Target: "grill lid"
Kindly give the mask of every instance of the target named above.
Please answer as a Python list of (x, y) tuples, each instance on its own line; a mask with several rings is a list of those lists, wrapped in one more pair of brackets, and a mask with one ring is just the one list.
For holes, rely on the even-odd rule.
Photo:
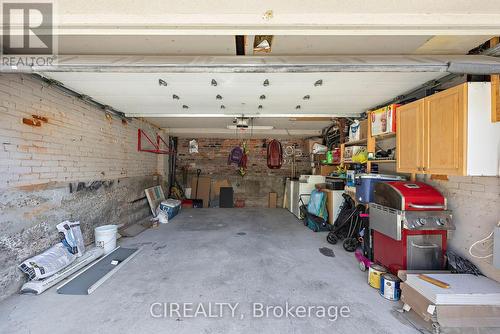
[(380, 182), (375, 184), (374, 189), (374, 202), (381, 205), (401, 210), (419, 211), (440, 210), (446, 210), (446, 200), (441, 193), (431, 186), (422, 182), (391, 181), (389, 182)]

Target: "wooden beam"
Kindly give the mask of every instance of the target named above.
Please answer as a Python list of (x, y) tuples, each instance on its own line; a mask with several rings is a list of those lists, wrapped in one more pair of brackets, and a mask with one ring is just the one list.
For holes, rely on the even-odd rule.
[[(490, 75), (491, 83), (491, 97), (492, 101), (491, 108), (491, 122), (500, 122), (500, 74)], [(500, 43), (500, 37), (495, 37), (490, 40), (490, 48)]]
[(293, 118), (289, 118), (289, 121), (332, 121), (333, 117), (291, 117)]

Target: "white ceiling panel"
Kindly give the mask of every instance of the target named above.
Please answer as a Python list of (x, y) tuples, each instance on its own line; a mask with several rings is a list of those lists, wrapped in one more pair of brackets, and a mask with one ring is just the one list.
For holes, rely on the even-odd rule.
[[(470, 50), (488, 40), (492, 36), (362, 36), (313, 36), (275, 35), (272, 42), (272, 51), (267, 55), (377, 55), (444, 54), (466, 54)], [(117, 35), (111, 34), (107, 35), (58, 35), (58, 55), (171, 55), (236, 55), (235, 37), (228, 35)], [(246, 41), (247, 55), (252, 55), (254, 36), (247, 36)]]
[(366, 55), (373, 54), (411, 54), (430, 40), (434, 36), (291, 36), (284, 35), (282, 36), (274, 36), (272, 43), (272, 49), (270, 54), (275, 55), (347, 55), (362, 54)]
[[(446, 73), (426, 72), (402, 72), (378, 73), (364, 72), (291, 73), (119, 73), (52, 72), (45, 75), (61, 82), (68, 87), (91, 97), (100, 102), (111, 106), (130, 116), (153, 117), (163, 116), (178, 117), (235, 115), (239, 114), (256, 115), (263, 117), (298, 115), (323, 115), (332, 116), (357, 115), (375, 106), (433, 79), (443, 76)], [(159, 79), (165, 80), (167, 86), (159, 85)], [(318, 86), (314, 85), (317, 80), (322, 80), (322, 85)], [(262, 85), (266, 79), (270, 82), (268, 86)], [(217, 82), (216, 86), (211, 85), (212, 78)], [(216, 95), (221, 95), (223, 100), (217, 100)], [(307, 95), (311, 96), (307, 101), (302, 98)], [(178, 100), (172, 99), (174, 94), (178, 96)], [(266, 99), (259, 99), (262, 94)], [(262, 109), (257, 108), (262, 104)], [(184, 104), (188, 109), (183, 108)]]
[(114, 35), (62, 35), (58, 36), (58, 51), (59, 55), (73, 54), (88, 55), (235, 55), (235, 36), (230, 36), (216, 35), (200, 36), (192, 35), (188, 36), (184, 35), (179, 36), (165, 35)]

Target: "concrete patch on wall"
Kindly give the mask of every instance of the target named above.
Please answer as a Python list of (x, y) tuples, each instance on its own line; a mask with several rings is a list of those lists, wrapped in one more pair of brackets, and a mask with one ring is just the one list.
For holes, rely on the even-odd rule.
[(2, 213), (0, 217), (0, 261), (2, 265), (0, 271), (0, 299), (18, 291), (20, 286), (24, 281), (22, 274), (15, 267), (25, 259), (43, 251), (59, 240), (55, 225), (64, 220), (73, 220), (81, 222), (82, 231), (86, 244), (91, 244), (94, 240), (94, 228), (101, 225), (110, 224), (130, 224), (145, 219), (151, 215), (148, 203), (144, 196), (144, 189), (159, 184), (159, 178), (155, 176), (145, 176), (102, 181), (110, 186), (92, 189), (88, 188), (71, 194), (69, 184), (63, 183), (44, 189), (36, 191), (30, 191), (11, 189), (0, 191), (0, 208)]

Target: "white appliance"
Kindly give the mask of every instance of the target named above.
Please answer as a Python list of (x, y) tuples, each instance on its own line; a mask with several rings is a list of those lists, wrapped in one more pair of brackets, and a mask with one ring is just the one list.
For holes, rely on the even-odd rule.
[[(294, 180), (287, 179), (286, 187), (287, 197), (287, 203), (285, 203), (285, 207), (296, 216), (296, 217), (300, 219), (300, 195), (310, 195), (315, 188), (316, 184), (321, 183), (325, 183), (325, 176), (317, 175), (301, 175), (298, 181)], [(310, 196), (302, 196), (302, 200), (306, 205), (309, 201)]]
[(327, 190), (327, 205), (329, 216), (328, 221), (329, 219), (329, 223), (333, 225), (340, 211), (341, 206), (344, 201), (343, 194), (344, 194), (344, 190)]
[(299, 180), (299, 182), (313, 184), (313, 185), (321, 183), (325, 183), (326, 179), (326, 177), (321, 175), (300, 175)]

